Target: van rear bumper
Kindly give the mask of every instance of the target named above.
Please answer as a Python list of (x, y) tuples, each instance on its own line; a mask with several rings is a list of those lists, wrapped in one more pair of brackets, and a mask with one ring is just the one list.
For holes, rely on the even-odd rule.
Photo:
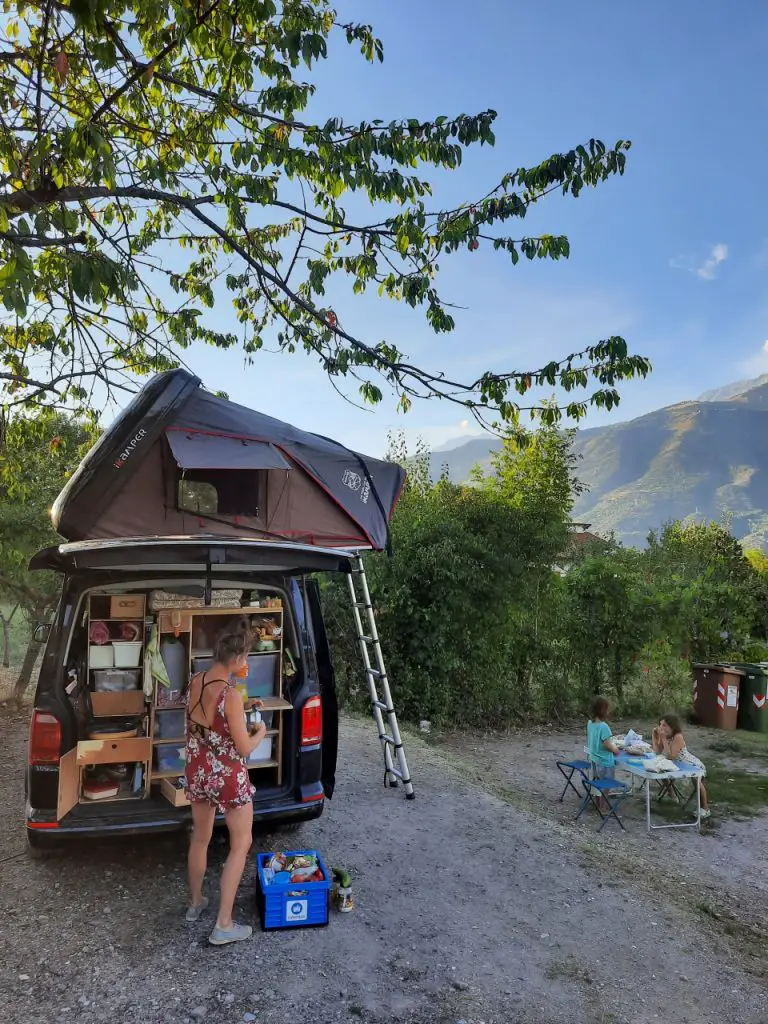
[[(77, 837), (96, 839), (112, 836), (132, 836), (181, 832), (190, 830), (192, 822), (190, 807), (142, 807), (140, 811), (126, 814), (121, 807), (119, 812), (109, 811), (114, 804), (101, 807), (89, 807), (87, 811), (96, 813), (78, 813), (79, 807), (59, 822), (49, 813), (27, 808), (26, 831), (30, 844), (36, 847), (52, 847), (68, 839)], [(324, 797), (305, 802), (289, 802), (254, 808), (254, 825), (272, 827), (318, 819), (324, 810)], [(216, 825), (224, 825), (224, 815), (219, 813), (216, 818)]]

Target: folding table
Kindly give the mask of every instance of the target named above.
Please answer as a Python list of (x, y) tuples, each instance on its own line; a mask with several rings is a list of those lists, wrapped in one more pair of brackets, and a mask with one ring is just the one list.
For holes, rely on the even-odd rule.
[[(647, 829), (649, 834), (655, 830), (675, 828), (695, 828), (700, 832), (701, 818), (701, 794), (698, 782), (705, 774), (703, 770), (680, 762), (675, 762), (677, 766), (674, 771), (660, 772), (653, 772), (647, 771), (645, 765), (646, 759), (635, 757), (621, 753), (616, 758), (617, 767), (641, 781), (646, 793), (646, 811)], [(675, 781), (683, 779), (696, 780), (697, 815), (694, 822), (668, 823), (661, 825), (652, 825), (651, 820), (651, 782)]]

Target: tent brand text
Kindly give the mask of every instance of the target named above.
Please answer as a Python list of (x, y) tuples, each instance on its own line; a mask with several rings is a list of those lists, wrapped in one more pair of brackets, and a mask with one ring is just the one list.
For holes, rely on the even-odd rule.
[(115, 468), (120, 468), (124, 465), (126, 461), (134, 451), (138, 444), (146, 435), (146, 429), (142, 429), (137, 432), (117, 458), (114, 463)]

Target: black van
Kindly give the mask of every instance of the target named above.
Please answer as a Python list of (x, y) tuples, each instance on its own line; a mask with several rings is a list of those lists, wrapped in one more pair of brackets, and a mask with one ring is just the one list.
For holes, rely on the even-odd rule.
[(190, 669), (204, 663), (217, 615), (248, 615), (256, 629), (257, 645), (253, 657), (255, 687), (266, 685), (265, 712), (269, 743), (249, 771), (256, 788), (254, 821), (273, 823), (298, 822), (319, 817), (333, 792), (338, 738), (338, 720), (334, 678), (316, 584), (307, 574), (350, 570), (350, 552), (297, 544), (198, 536), (80, 541), (39, 552), (31, 568), (58, 572), (63, 575), (61, 600), (47, 634), (30, 727), (26, 779), (26, 825), (29, 854), (38, 856), (71, 836), (96, 837), (158, 833), (188, 828), (191, 815), (178, 777), (183, 774), (183, 694), (158, 683), (146, 667), (153, 639), (179, 645)]

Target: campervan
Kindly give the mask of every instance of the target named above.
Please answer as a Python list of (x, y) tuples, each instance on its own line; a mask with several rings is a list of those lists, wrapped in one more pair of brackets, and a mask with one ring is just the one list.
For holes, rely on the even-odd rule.
[(31, 855), (43, 854), (68, 838), (157, 833), (188, 828), (190, 811), (183, 784), (185, 743), (185, 687), (190, 674), (209, 665), (217, 632), (232, 617), (248, 618), (255, 639), (244, 677), (237, 682), (244, 696), (260, 699), (268, 734), (247, 765), (255, 787), (254, 820), (265, 823), (299, 822), (319, 816), (334, 790), (338, 724), (333, 666), (321, 610), (318, 573), (351, 571), (361, 549), (380, 550), (388, 545), (388, 522), (405, 479), (399, 466), (355, 454), (334, 441), (302, 431), (206, 392), (193, 375), (180, 369), (156, 376), (96, 443), (53, 506), (53, 521), (65, 543), (38, 553), (31, 567), (61, 574), (61, 600), (51, 623), (40, 627), (39, 638), (46, 643), (31, 718), (26, 777), (26, 831)]

